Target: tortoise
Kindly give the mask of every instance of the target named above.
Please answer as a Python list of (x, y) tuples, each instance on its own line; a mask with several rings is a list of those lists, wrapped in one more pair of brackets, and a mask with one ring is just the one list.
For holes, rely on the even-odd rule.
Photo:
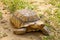
[(30, 32), (41, 31), (43, 34), (48, 35), (49, 35), (49, 33), (47, 29), (48, 29), (46, 25), (45, 27), (45, 23), (40, 20), (40, 18), (35, 11), (28, 9), (21, 9), (23, 10), (19, 10), (15, 11), (10, 19), (10, 21), (13, 25), (14, 29), (15, 28), (13, 32), (18, 35), (19, 34), (24, 34)]

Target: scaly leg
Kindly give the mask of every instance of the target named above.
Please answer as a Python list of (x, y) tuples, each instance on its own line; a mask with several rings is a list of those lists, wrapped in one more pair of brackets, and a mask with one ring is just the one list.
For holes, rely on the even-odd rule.
[(26, 32), (26, 28), (19, 28), (21, 29), (16, 29), (14, 30), (14, 34), (18, 34), (17, 35), (21, 34), (25, 34)]

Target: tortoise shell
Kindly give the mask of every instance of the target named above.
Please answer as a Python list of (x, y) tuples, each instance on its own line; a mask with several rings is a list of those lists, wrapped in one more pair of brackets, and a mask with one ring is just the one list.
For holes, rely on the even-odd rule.
[(15, 25), (15, 27), (19, 28), (22, 27), (27, 27), (23, 25), (25, 25), (28, 24), (26, 25), (35, 24), (33, 23), (37, 21), (41, 19), (37, 16), (36, 12), (33, 11), (28, 9), (24, 9), (22, 10), (17, 10), (13, 15), (11, 18), (11, 22)]

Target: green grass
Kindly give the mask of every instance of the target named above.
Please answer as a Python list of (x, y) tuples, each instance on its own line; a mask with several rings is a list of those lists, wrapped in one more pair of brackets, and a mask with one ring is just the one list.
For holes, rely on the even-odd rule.
[(10, 10), (9, 11), (13, 13), (14, 11), (19, 10), (26, 8), (31, 9), (31, 10), (35, 8), (32, 4), (29, 3), (24, 0), (2, 0), (2, 2), (8, 7), (6, 8)]
[(54, 36), (47, 36), (43, 37), (43, 40), (53, 40), (54, 38)]
[(60, 7), (60, 0), (56, 5), (59, 9)]
[[(47, 12), (49, 19), (46, 20), (50, 20), (50, 21), (55, 23), (57, 27), (60, 22), (60, 0), (49, 0), (48, 4), (50, 4), (54, 7), (58, 9), (53, 10), (53, 12), (55, 13), (51, 14), (52, 13), (52, 8), (47, 9), (45, 12)], [(52, 18), (52, 16), (53, 16), (53, 17)], [(47, 24), (48, 26), (48, 23)]]
[(49, 0), (49, 4), (53, 4), (52, 5), (57, 7), (60, 8), (60, 0)]

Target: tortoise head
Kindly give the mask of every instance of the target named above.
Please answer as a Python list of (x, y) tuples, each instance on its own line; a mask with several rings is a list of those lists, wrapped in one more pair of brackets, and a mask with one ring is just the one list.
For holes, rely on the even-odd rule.
[(35, 24), (36, 25), (38, 26), (38, 29), (42, 29), (45, 25), (44, 22), (43, 22), (39, 20), (40, 21), (36, 21)]

